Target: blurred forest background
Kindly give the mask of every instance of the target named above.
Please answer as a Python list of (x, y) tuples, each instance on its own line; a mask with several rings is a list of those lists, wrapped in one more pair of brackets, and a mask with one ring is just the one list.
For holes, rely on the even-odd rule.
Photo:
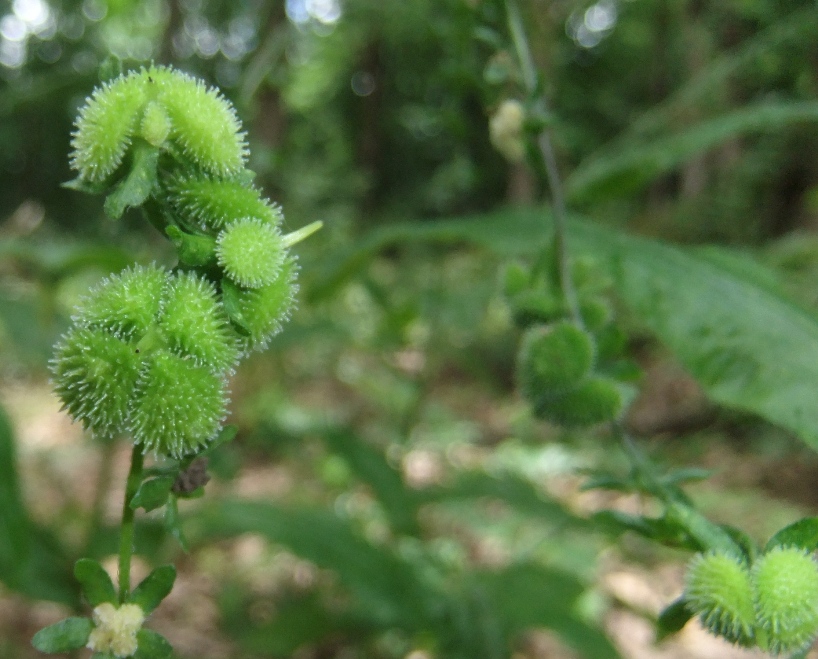
[[(190, 553), (164, 532), (160, 515), (139, 515), (137, 576), (161, 561), (175, 561), (181, 572), (173, 593), (148, 623), (168, 637), (180, 657), (408, 658), (755, 657), (710, 639), (690, 625), (680, 637), (655, 646), (651, 620), (679, 594), (686, 553), (608, 531), (588, 518), (602, 508), (645, 513), (652, 503), (632, 493), (581, 491), (585, 471), (628, 466), (604, 429), (568, 432), (534, 419), (514, 387), (518, 335), (502, 293), (500, 271), (511, 260), (531, 261), (542, 240), (537, 226), (547, 191), (536, 171), (505, 161), (489, 142), (489, 117), (514, 88), (502, 1), (492, 0), (1, 0), (0, 5), (0, 563), (0, 657), (37, 657), (28, 643), (35, 630), (83, 607), (69, 568), (79, 556), (112, 557), (129, 447), (98, 444), (60, 413), (48, 385), (47, 359), (78, 298), (98, 279), (136, 261), (173, 265), (170, 249), (136, 212), (116, 222), (104, 217), (101, 199), (66, 189), (72, 121), (113, 55), (129, 66), (151, 61), (175, 66), (220, 87), (237, 108), (247, 130), (258, 185), (283, 207), (288, 230), (322, 219), (325, 228), (297, 248), (302, 268), (298, 311), (267, 352), (243, 363), (232, 384), (236, 440), (213, 455), (207, 496), (182, 506)], [(543, 86), (570, 208), (600, 228), (708, 250), (723, 266), (810, 309), (818, 303), (818, 7), (813, 0), (527, 0), (520, 5)], [(712, 403), (675, 356), (618, 297), (610, 292), (626, 332), (628, 353), (645, 371), (625, 424), (656, 462), (715, 470), (689, 492), (715, 520), (740, 525), (759, 539), (818, 507), (818, 458), (791, 434), (751, 413)], [(594, 240), (579, 241), (573, 255), (592, 273)]]

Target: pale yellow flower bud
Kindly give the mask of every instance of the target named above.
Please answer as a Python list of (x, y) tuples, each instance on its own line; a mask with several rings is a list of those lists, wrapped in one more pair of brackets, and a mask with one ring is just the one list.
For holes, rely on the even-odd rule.
[(117, 609), (113, 604), (106, 602), (96, 607), (93, 612), (93, 619), (95, 626), (89, 637), (87, 647), (93, 651), (102, 653), (108, 652), (121, 659), (129, 657), (137, 651), (137, 633), (146, 619), (143, 611), (137, 604), (124, 604)]
[(491, 118), (489, 124), (490, 139), (493, 146), (511, 162), (520, 162), (525, 156), (525, 145), (523, 137), (523, 132), (525, 116), (525, 109), (519, 101), (511, 99), (503, 101), (495, 113)]

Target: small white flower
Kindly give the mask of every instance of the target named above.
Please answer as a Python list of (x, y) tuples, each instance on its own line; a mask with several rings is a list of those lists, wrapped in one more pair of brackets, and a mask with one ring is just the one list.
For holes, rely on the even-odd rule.
[(144, 611), (137, 604), (124, 604), (117, 608), (113, 604), (105, 602), (96, 607), (93, 612), (93, 619), (95, 626), (89, 637), (87, 647), (93, 651), (102, 653), (108, 652), (121, 659), (129, 657), (137, 651), (137, 641), (136, 636), (145, 620)]

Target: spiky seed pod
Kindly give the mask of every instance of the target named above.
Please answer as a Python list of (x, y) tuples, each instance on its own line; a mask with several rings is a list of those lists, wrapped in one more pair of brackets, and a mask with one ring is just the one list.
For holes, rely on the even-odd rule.
[(752, 572), (755, 604), (757, 633), (760, 647), (774, 654), (794, 652), (803, 648), (818, 636), (818, 565), (808, 551), (793, 547), (777, 547), (766, 553), (755, 562)]
[(697, 555), (689, 564), (685, 578), (686, 584), (685, 597), (689, 606), (699, 617), (704, 627), (713, 633), (719, 635), (736, 644), (747, 645), (752, 643), (755, 614), (750, 574), (745, 564), (735, 557), (724, 553), (711, 552)]
[(164, 108), (157, 101), (149, 101), (144, 110), (140, 127), (140, 134), (144, 139), (155, 147), (159, 147), (164, 143), (171, 131), (171, 122)]
[(272, 225), (278, 225), (282, 217), (280, 209), (269, 204), (254, 187), (244, 185), (238, 181), (204, 177), (176, 176), (168, 182), (166, 188), (173, 206), (184, 218), (196, 222), (204, 229), (217, 230), (232, 222), (244, 218), (254, 218)]
[(624, 408), (625, 398), (622, 385), (607, 377), (595, 376), (587, 379), (577, 387), (558, 397), (539, 397), (532, 400), (535, 415), (552, 423), (567, 427), (583, 427), (602, 423), (616, 419)]
[(298, 288), (295, 282), (297, 267), (295, 260), (290, 256), (284, 263), (277, 279), (269, 284), (256, 289), (242, 289), (227, 279), (222, 280), (222, 289), (226, 311), (231, 320), (239, 326), (245, 335), (245, 342), (248, 349), (263, 349), (272, 337), (280, 331), (283, 323), (288, 318), (294, 302), (294, 296)]
[(143, 76), (139, 73), (132, 73), (98, 87), (80, 111), (71, 143), (73, 150), (70, 159), (71, 167), (78, 172), (83, 181), (95, 183), (104, 181), (119, 167), (130, 144), (139, 119), (140, 112), (147, 99)]
[(147, 451), (178, 458), (198, 451), (216, 435), (226, 416), (228, 398), (225, 380), (205, 366), (197, 366), (192, 360), (181, 357), (166, 350), (158, 350), (150, 355), (146, 368), (142, 372), (136, 385), (133, 404), (129, 418), (129, 429), (136, 443), (141, 443)]
[(226, 275), (239, 285), (246, 288), (258, 288), (274, 281), (279, 275), (287, 253), (280, 232), (276, 227), (256, 219), (243, 219), (229, 225), (219, 235), (217, 241), (217, 258)]
[(521, 343), (517, 370), (521, 391), (526, 398), (532, 401), (562, 395), (579, 385), (592, 369), (595, 355), (595, 347), (591, 335), (570, 321), (561, 321), (549, 326), (535, 326), (526, 333)]
[(169, 282), (163, 297), (163, 306), (159, 325), (170, 349), (183, 357), (191, 356), (197, 364), (206, 366), (216, 372), (223, 372), (233, 367), (238, 359), (238, 348), (235, 334), (230, 327), (222, 306), (218, 300), (214, 286), (192, 272), (182, 272), (175, 275)]
[(102, 330), (74, 327), (65, 334), (55, 348), (55, 354), (50, 364), (55, 391), (70, 415), (100, 436), (112, 436), (124, 432), (132, 395), (142, 364), (141, 358), (130, 344)]
[(140, 339), (153, 323), (160, 309), (162, 293), (166, 285), (169, 275), (166, 271), (153, 265), (149, 266), (135, 266), (105, 280), (91, 291), (78, 307), (74, 319), (77, 324), (95, 328), (102, 328), (124, 339)]
[(229, 176), (243, 169), (248, 151), (241, 125), (233, 107), (217, 90), (207, 87), (202, 81), (177, 71), (166, 69), (157, 73), (158, 99), (166, 110), (172, 124), (171, 137), (199, 167), (217, 176)]

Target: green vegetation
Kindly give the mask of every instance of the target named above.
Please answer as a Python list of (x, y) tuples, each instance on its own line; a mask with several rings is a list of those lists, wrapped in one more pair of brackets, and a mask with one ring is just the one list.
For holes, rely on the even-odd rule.
[[(485, 659), (630, 656), (610, 613), (623, 608), (602, 576), (611, 566), (642, 565), (663, 607), (643, 612), (664, 644), (686, 625), (700, 624), (725, 643), (803, 658), (818, 634), (818, 521), (810, 501), (793, 493), (785, 513), (771, 487), (736, 490), (731, 477), (781, 463), (807, 484), (818, 466), (818, 314), (814, 311), (818, 252), (811, 232), (818, 207), (818, 75), (815, 68), (818, 14), (806, 0), (718, 3), (607, 0), (545, 5), (529, 0), (206, 2), (17, 0), (0, 4), (0, 289), (0, 600), (27, 631), (0, 625), (0, 659), (62, 652), (99, 659), (185, 656)], [(21, 408), (48, 384), (76, 425), (31, 443)], [(663, 401), (658, 382), (665, 373), (688, 397)], [(688, 567), (679, 582), (666, 584), (665, 563)], [(743, 515), (726, 511), (733, 498), (745, 503)]]

